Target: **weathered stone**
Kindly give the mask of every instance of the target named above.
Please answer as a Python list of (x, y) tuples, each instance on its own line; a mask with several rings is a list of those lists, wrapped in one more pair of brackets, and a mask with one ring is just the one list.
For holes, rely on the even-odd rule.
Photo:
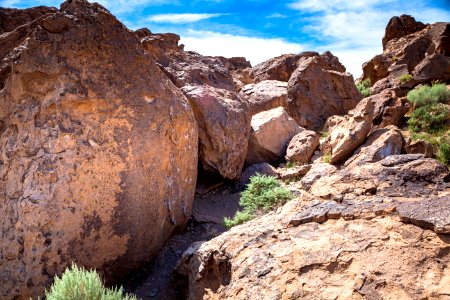
[(408, 139), (406, 142), (405, 149), (406, 153), (411, 154), (424, 154), (425, 157), (429, 157), (430, 158), (434, 156), (433, 150), (433, 146), (429, 142), (422, 140), (414, 140)]
[(405, 114), (409, 111), (410, 107), (409, 102), (404, 98), (400, 98), (396, 96), (396, 92), (391, 89), (387, 89), (375, 95), (370, 97), (370, 99), (374, 105), (374, 111), (372, 131), (373, 130), (391, 125), (400, 126), (403, 118)]
[(382, 40), (383, 48), (384, 50), (388, 42), (393, 39), (398, 39), (405, 36), (423, 29), (427, 26), (421, 22), (417, 22), (412, 16), (408, 15), (402, 15), (399, 17), (395, 16), (390, 19), (387, 25), (385, 30), (385, 34)]
[(366, 142), (345, 162), (345, 166), (349, 168), (368, 163), (371, 163), (379, 161), (391, 155), (397, 155), (401, 154), (403, 143), (403, 137), (396, 126), (388, 126), (390, 127), (376, 130), (369, 135)]
[[(186, 98), (161, 72), (148, 56), (135, 36), (103, 7), (80, 0), (62, 3), (60, 12), (49, 8), (54, 13), (27, 25), (24, 38), (16, 40), (17, 48), (7, 50), (5, 55), (0, 56), (2, 66), (15, 70), (13, 74), (6, 73), (0, 94), (0, 217), (2, 221), (0, 225), (0, 299), (36, 299), (52, 281), (54, 275), (59, 274), (73, 262), (88, 268), (97, 268), (109, 283), (146, 264), (175, 230), (183, 228), (191, 214), (197, 171), (197, 130), (194, 117)], [(0, 48), (4, 49), (3, 39), (9, 39), (9, 34), (0, 35)]]
[(285, 180), (293, 179), (297, 179), (298, 177), (306, 175), (310, 170), (312, 165), (308, 164), (303, 164), (305, 165), (298, 165), (288, 168), (280, 168), (276, 169), (276, 171), (280, 179)]
[(322, 177), (325, 177), (330, 176), (338, 170), (336, 167), (328, 163), (314, 163), (311, 168), (305, 176), (301, 179), (300, 183), (304, 190), (309, 190), (316, 180), (317, 180)]
[(320, 55), (316, 52), (304, 52), (299, 54), (285, 54), (268, 60), (253, 67), (252, 70), (252, 74), (255, 83), (266, 80), (274, 80), (288, 82), (292, 74), (298, 66), (298, 64), (301, 59)]
[(275, 168), (269, 164), (267, 163), (257, 163), (259, 164), (254, 164), (248, 167), (243, 171), (239, 180), (239, 183), (244, 186), (248, 184), (250, 182), (250, 178), (258, 174), (263, 175), (278, 177), (278, 175)]
[(334, 116), (328, 119), (325, 127), (329, 130), (330, 134), (327, 140), (332, 152), (330, 162), (334, 164), (344, 161), (351, 156), (356, 149), (364, 142), (372, 126), (373, 112), (374, 107), (370, 98), (365, 98), (358, 104), (356, 108), (352, 110), (346, 116)]
[(204, 85), (202, 86), (186, 86), (182, 88), (189, 100), (198, 124), (199, 132), (199, 157), (202, 163), (203, 168), (207, 171), (218, 172), (222, 177), (230, 179), (239, 179), (247, 153), (247, 149), (250, 130), (250, 119), (245, 112), (246, 107), (236, 93)]
[(6, 32), (10, 32), (14, 30), (18, 27), (28, 24), (40, 18), (49, 14), (53, 14), (57, 12), (56, 8), (50, 7), (39, 6), (26, 9), (0, 8), (0, 35)]
[(278, 81), (272, 80), (266, 80), (253, 84), (245, 85), (241, 90), (239, 94), (248, 104), (249, 109), (249, 113), (253, 115), (258, 113), (272, 109), (281, 106), (286, 108), (287, 98), (287, 82)]
[(282, 107), (279, 107), (271, 110), (259, 113), (253, 116), (251, 122), (251, 129), (246, 164), (249, 165), (262, 162), (272, 162), (284, 157), (289, 141), (298, 133), (304, 130), (290, 117)]
[(352, 75), (345, 72), (345, 68), (340, 63), (337, 57), (333, 56), (330, 52), (326, 52), (321, 55), (300, 59), (298, 67), (292, 75), (288, 83), (288, 112), (300, 126), (316, 131), (321, 129), (328, 117), (335, 115), (342, 115), (354, 108), (362, 97), (356, 88)]
[(319, 145), (320, 141), (318, 134), (315, 131), (305, 130), (294, 136), (289, 143), (288, 148), (287, 146), (286, 160), (298, 163), (304, 164), (310, 162), (312, 156), (314, 152)]

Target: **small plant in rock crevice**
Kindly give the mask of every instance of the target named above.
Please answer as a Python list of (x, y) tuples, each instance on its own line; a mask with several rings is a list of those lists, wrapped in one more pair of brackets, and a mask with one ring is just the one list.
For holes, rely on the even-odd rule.
[(331, 154), (327, 154), (323, 156), (322, 161), (325, 163), (330, 163), (331, 161)]
[(281, 186), (281, 184), (275, 177), (264, 175), (257, 175), (250, 177), (250, 182), (245, 190), (241, 193), (240, 204), (243, 208), (243, 210), (236, 213), (236, 215), (232, 218), (224, 218), (224, 225), (228, 228), (244, 223), (258, 216), (268, 212), (276, 207), (284, 204), (293, 198), (292, 192)]
[(405, 83), (411, 80), (414, 77), (410, 74), (404, 74), (400, 76), (399, 79), (401, 83)]
[(363, 96), (363, 97), (367, 97), (371, 95), (371, 89), (370, 91), (371, 83), (370, 79), (366, 79), (356, 84), (356, 86), (358, 90)]

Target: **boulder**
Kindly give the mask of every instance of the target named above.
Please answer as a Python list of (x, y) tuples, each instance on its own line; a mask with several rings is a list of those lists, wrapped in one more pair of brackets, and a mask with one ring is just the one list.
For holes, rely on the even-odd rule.
[(26, 9), (0, 8), (0, 34), (13, 31), (18, 27), (31, 23), (37, 19), (39, 19), (46, 15), (56, 13), (58, 9), (51, 7), (39, 6)]
[[(266, 215), (235, 228), (207, 242), (199, 242), (192, 245), (184, 254), (177, 270), (180, 277), (185, 279), (187, 299), (375, 299), (403, 299), (426, 298), (432, 295), (437, 299), (444, 299), (449, 292), (448, 285), (450, 274), (447, 267), (450, 259), (448, 252), (448, 237), (417, 226), (400, 222), (396, 210), (397, 203), (390, 203), (389, 199), (372, 197), (363, 202), (348, 202), (340, 204), (333, 201), (320, 201), (304, 192), (299, 199), (290, 201), (278, 212)], [(448, 207), (440, 206), (448, 212)], [(433, 206), (429, 211), (438, 207)]]
[(401, 154), (403, 143), (403, 138), (397, 127), (393, 126), (389, 126), (389, 127), (376, 130), (369, 135), (365, 143), (355, 151), (354, 155), (345, 162), (345, 166), (349, 168), (368, 163), (371, 163), (379, 161), (390, 155), (397, 155)]
[(433, 145), (430, 143), (424, 140), (413, 140), (409, 138), (406, 141), (405, 149), (406, 153), (411, 154), (422, 154), (426, 157), (430, 158), (434, 157)]
[(285, 180), (296, 179), (305, 175), (309, 172), (312, 166), (313, 165), (307, 164), (303, 164), (305, 165), (294, 165), (293, 167), (285, 168), (280, 168), (276, 169), (278, 176), (281, 180)]
[(385, 34), (382, 40), (383, 49), (385, 49), (388, 42), (393, 39), (398, 39), (405, 36), (415, 32), (420, 31), (427, 26), (421, 22), (416, 21), (412, 16), (408, 15), (402, 15), (400, 16), (395, 16), (390, 19), (387, 25), (385, 30)]
[(322, 55), (301, 59), (298, 67), (292, 75), (288, 83), (288, 112), (300, 126), (316, 131), (321, 129), (328, 117), (335, 115), (342, 115), (353, 109), (362, 97), (355, 85), (351, 73), (345, 73), (345, 69), (336, 57), (329, 52), (322, 53)]
[(267, 163), (257, 163), (259, 164), (255, 164), (248, 167), (243, 171), (239, 180), (239, 183), (243, 186), (247, 185), (250, 181), (251, 177), (259, 174), (261, 175), (265, 175), (274, 177), (278, 177), (278, 175), (275, 168), (269, 164)]
[(263, 162), (273, 162), (283, 158), (286, 153), (287, 146), (290, 140), (298, 133), (304, 130), (292, 119), (282, 107), (279, 107), (274, 109), (256, 114), (252, 117), (251, 124), (251, 131), (249, 141), (248, 151), (245, 164), (250, 165)]
[(247, 102), (249, 109), (249, 113), (253, 115), (258, 113), (272, 109), (281, 106), (286, 108), (287, 98), (287, 82), (278, 81), (274, 80), (266, 80), (253, 84), (245, 85), (240, 91), (239, 95)]
[(286, 54), (276, 57), (272, 58), (257, 65), (252, 68), (252, 74), (255, 83), (266, 80), (272, 80), (288, 82), (292, 74), (298, 66), (298, 64), (301, 59), (320, 55), (316, 52), (304, 52), (299, 54)]
[(346, 116), (334, 116), (328, 119), (325, 127), (329, 129), (329, 136), (326, 142), (331, 150), (330, 162), (334, 164), (342, 162), (349, 158), (353, 153), (365, 140), (370, 131), (372, 123), (373, 113), (374, 106), (370, 98), (365, 98), (358, 104), (356, 108), (352, 110)]
[(240, 91), (243, 86), (253, 83), (253, 76), (251, 72), (251, 66), (250, 62), (246, 58), (242, 57), (238, 57), (226, 58), (220, 57), (220, 58), (225, 66), (229, 71), (233, 79), (236, 91)]
[(330, 176), (338, 170), (336, 167), (328, 163), (318, 162), (314, 162), (311, 168), (310, 169), (301, 180), (300, 183), (301, 187), (305, 190), (309, 190), (316, 180), (317, 180), (323, 177), (328, 177)]
[(289, 143), (288, 148), (287, 146), (286, 160), (297, 163), (304, 164), (309, 162), (316, 149), (319, 145), (320, 141), (319, 140), (319, 136), (315, 131), (305, 130), (294, 136)]
[[(42, 16), (26, 26), (18, 27), (25, 39), (16, 40), (17, 47), (0, 56), (2, 68), (15, 71), (2, 73), (4, 81), (0, 94), (0, 234), (0, 298), (4, 300), (37, 298), (67, 266), (74, 262), (87, 268), (97, 268), (109, 284), (120, 280), (129, 273), (147, 264), (174, 231), (183, 229), (191, 214), (197, 171), (197, 128), (193, 114), (186, 98), (162, 73), (148, 56), (135, 36), (102, 6), (81, 0), (63, 2), (60, 10), (48, 9), (52, 14)], [(5, 51), (3, 40), (9, 38), (8, 34), (0, 35), (0, 47)], [(20, 16), (24, 11), (15, 10)]]
[(229, 179), (239, 179), (247, 153), (247, 149), (250, 130), (250, 119), (247, 115), (246, 111), (246, 107), (236, 93), (206, 85), (202, 86), (186, 86), (181, 89), (188, 98), (198, 124), (199, 132), (199, 158), (202, 164), (204, 170), (217, 173), (223, 177)]
[(389, 125), (400, 126), (402, 122), (404, 115), (410, 110), (410, 105), (406, 98), (397, 97), (396, 91), (392, 89), (386, 89), (378, 94), (374, 95), (369, 98), (373, 103), (374, 107), (374, 111), (373, 122), (372, 130), (389, 126)]

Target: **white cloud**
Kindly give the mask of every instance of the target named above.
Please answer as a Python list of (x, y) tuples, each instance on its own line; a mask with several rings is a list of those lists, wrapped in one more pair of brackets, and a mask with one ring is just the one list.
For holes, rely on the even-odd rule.
[(279, 38), (261, 38), (219, 33), (215, 32), (188, 30), (185, 34), (181, 36), (181, 43), (185, 44), (185, 50), (198, 52), (204, 55), (231, 57), (239, 56), (244, 56), (254, 65), (276, 56), (288, 53), (298, 53), (303, 51), (307, 48), (303, 45), (295, 43), (291, 43)]
[(151, 16), (147, 18), (147, 21), (159, 23), (173, 23), (177, 24), (197, 22), (198, 21), (216, 17), (223, 15), (221, 14), (209, 14), (203, 13), (199, 14), (199, 13), (195, 14), (191, 13), (184, 13), (182, 14), (159, 14)]
[(377, 54), (382, 53), (381, 41), (384, 34), (385, 27), (391, 17), (403, 14), (409, 14), (416, 17), (419, 21), (431, 23), (450, 19), (450, 12), (442, 10), (426, 7), (426, 3), (418, 0), (411, 0), (407, 2), (390, 0), (355, 0), (351, 1), (341, 0), (299, 0), (289, 4), (290, 8), (304, 12), (314, 13), (314, 17), (308, 19), (310, 24), (301, 29), (311, 33), (322, 41), (323, 46), (318, 47), (319, 51), (329, 50), (339, 57), (341, 61), (356, 78), (362, 74), (362, 64)]

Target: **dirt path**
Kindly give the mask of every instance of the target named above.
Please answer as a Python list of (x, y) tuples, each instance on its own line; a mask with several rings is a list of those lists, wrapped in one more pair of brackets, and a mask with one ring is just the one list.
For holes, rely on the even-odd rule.
[(125, 291), (135, 294), (139, 299), (164, 300), (170, 300), (183, 299), (172, 276), (173, 271), (183, 252), (194, 242), (210, 240), (226, 230), (222, 224), (224, 217), (229, 217), (234, 216), (235, 212), (239, 209), (239, 192), (233, 185), (221, 182), (200, 182), (197, 186), (194, 202), (193, 213), (192, 217), (185, 231), (181, 234), (172, 237), (155, 258), (151, 264), (136, 274), (124, 284)]

